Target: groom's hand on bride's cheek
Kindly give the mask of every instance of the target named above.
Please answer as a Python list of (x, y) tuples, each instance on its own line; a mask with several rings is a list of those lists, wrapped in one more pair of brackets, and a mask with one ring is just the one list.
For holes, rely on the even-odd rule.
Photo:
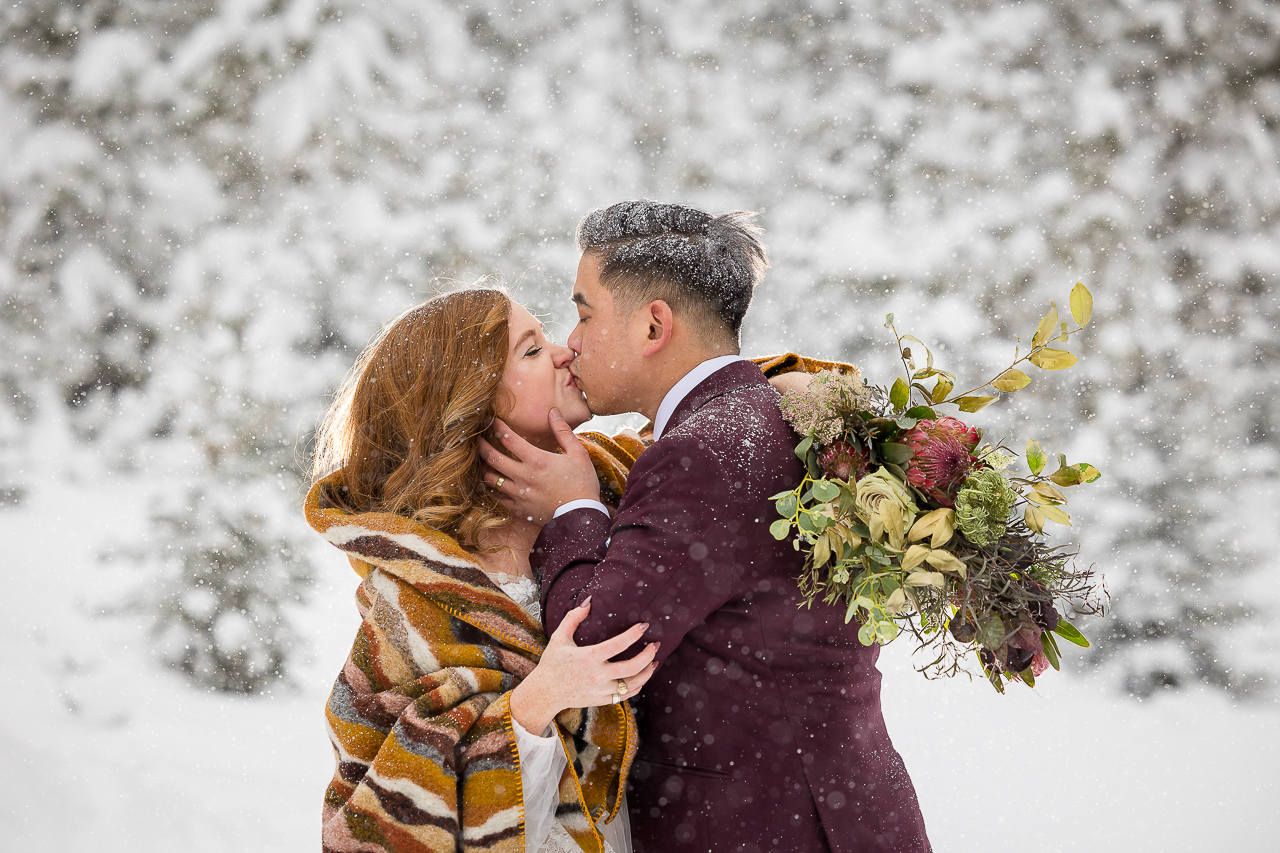
[(563, 451), (559, 453), (548, 452), (532, 445), (516, 434), (501, 420), (495, 418), (494, 429), (508, 453), (502, 453), (481, 437), (479, 444), (481, 456), (490, 469), (485, 474), (485, 482), (501, 502), (514, 516), (543, 524), (550, 520), (557, 508), (571, 501), (585, 499), (600, 500), (600, 487), (590, 456), (556, 409), (552, 409), (549, 418), (550, 427)]

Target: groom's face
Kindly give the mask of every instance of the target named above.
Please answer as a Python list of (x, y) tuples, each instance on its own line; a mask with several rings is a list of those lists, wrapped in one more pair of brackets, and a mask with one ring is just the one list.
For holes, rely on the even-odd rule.
[(612, 293), (600, 283), (599, 257), (587, 252), (581, 257), (573, 290), (573, 299), (580, 317), (566, 344), (579, 355), (570, 367), (593, 415), (602, 415), (626, 413), (639, 410), (639, 399), (630, 386), (641, 376), (642, 360), (640, 350), (647, 327), (638, 323), (639, 311), (626, 316), (619, 316)]

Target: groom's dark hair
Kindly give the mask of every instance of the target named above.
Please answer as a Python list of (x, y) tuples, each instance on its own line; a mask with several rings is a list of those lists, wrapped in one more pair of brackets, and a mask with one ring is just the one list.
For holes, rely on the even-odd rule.
[(736, 349), (740, 329), (754, 290), (768, 268), (768, 257), (752, 212), (737, 211), (715, 216), (691, 207), (643, 200), (622, 202), (588, 213), (579, 224), (576, 241), (580, 251), (600, 257), (600, 283), (613, 294), (617, 307), (626, 315), (658, 298), (666, 302), (675, 313), (711, 337), (730, 336)]

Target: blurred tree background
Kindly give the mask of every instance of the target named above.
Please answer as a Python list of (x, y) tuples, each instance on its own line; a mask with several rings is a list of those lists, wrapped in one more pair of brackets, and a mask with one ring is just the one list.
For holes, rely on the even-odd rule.
[[(1241, 696), (1259, 689), (1275, 659), (1265, 635), (1279, 601), (1271, 539), (1280, 451), (1280, 229), (1280, 5), (1262, 0), (1028, 0), (1022, 3), (738, 0), (581, 2), (517, 0), (14, 0), (0, 13), (0, 502), (12, 507), (50, 477), (96, 477), (147, 490), (153, 509), (151, 535), (126, 547), (104, 535), (103, 548), (137, 560), (138, 589), (113, 604), (146, 616), (159, 657), (208, 687), (252, 693), (287, 673), (295, 649), (287, 608), (303, 605), (316, 571), (304, 555), (312, 535), (298, 512), (306, 440), (330, 392), (379, 325), (439, 288), (498, 272), (535, 309), (567, 319), (575, 223), (589, 208), (636, 196), (760, 212), (775, 263), (745, 329), (749, 353), (791, 349), (860, 362), (872, 378), (892, 376), (886, 312), (966, 375), (990, 374), (1078, 278), (1095, 293), (1095, 327), (1080, 339), (1081, 367), (1050, 375), (978, 416), (994, 437), (1033, 438), (1101, 467), (1105, 478), (1073, 501), (1083, 557), (1108, 575), (1115, 606), (1105, 622), (1091, 624), (1096, 663), (1134, 695), (1204, 681)], [(56, 427), (73, 436), (59, 467), (37, 465), (31, 447)]]

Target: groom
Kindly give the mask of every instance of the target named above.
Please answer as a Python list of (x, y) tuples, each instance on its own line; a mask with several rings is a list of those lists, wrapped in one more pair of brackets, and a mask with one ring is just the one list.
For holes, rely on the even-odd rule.
[(551, 454), (521, 445), (518, 464), (502, 458), (503, 502), (522, 515), (547, 519), (531, 559), (542, 575), (542, 601), (548, 633), (586, 596), (593, 598), (590, 614), (575, 634), (580, 645), (600, 642), (643, 620), (650, 625), (643, 642), (660, 641), (658, 670), (636, 698), (641, 740), (628, 795), (636, 851), (929, 851), (929, 845), (911, 781), (888, 736), (881, 712), (876, 647), (862, 647), (840, 608), (824, 605), (802, 610), (796, 582), (804, 559), (789, 543), (773, 540), (767, 524), (775, 514), (768, 496), (794, 487), (804, 474), (793, 451), (797, 438), (779, 412), (778, 396), (755, 365), (739, 356), (739, 331), (753, 291), (768, 263), (749, 214), (710, 215), (687, 207), (642, 201), (621, 203), (589, 214), (579, 226), (580, 262), (572, 294), (580, 319), (567, 344), (579, 354), (571, 369), (594, 414), (641, 412), (653, 421), (653, 442), (632, 467), (616, 516), (599, 503), (599, 487), (590, 460), (554, 409), (551, 417), (566, 453)]

